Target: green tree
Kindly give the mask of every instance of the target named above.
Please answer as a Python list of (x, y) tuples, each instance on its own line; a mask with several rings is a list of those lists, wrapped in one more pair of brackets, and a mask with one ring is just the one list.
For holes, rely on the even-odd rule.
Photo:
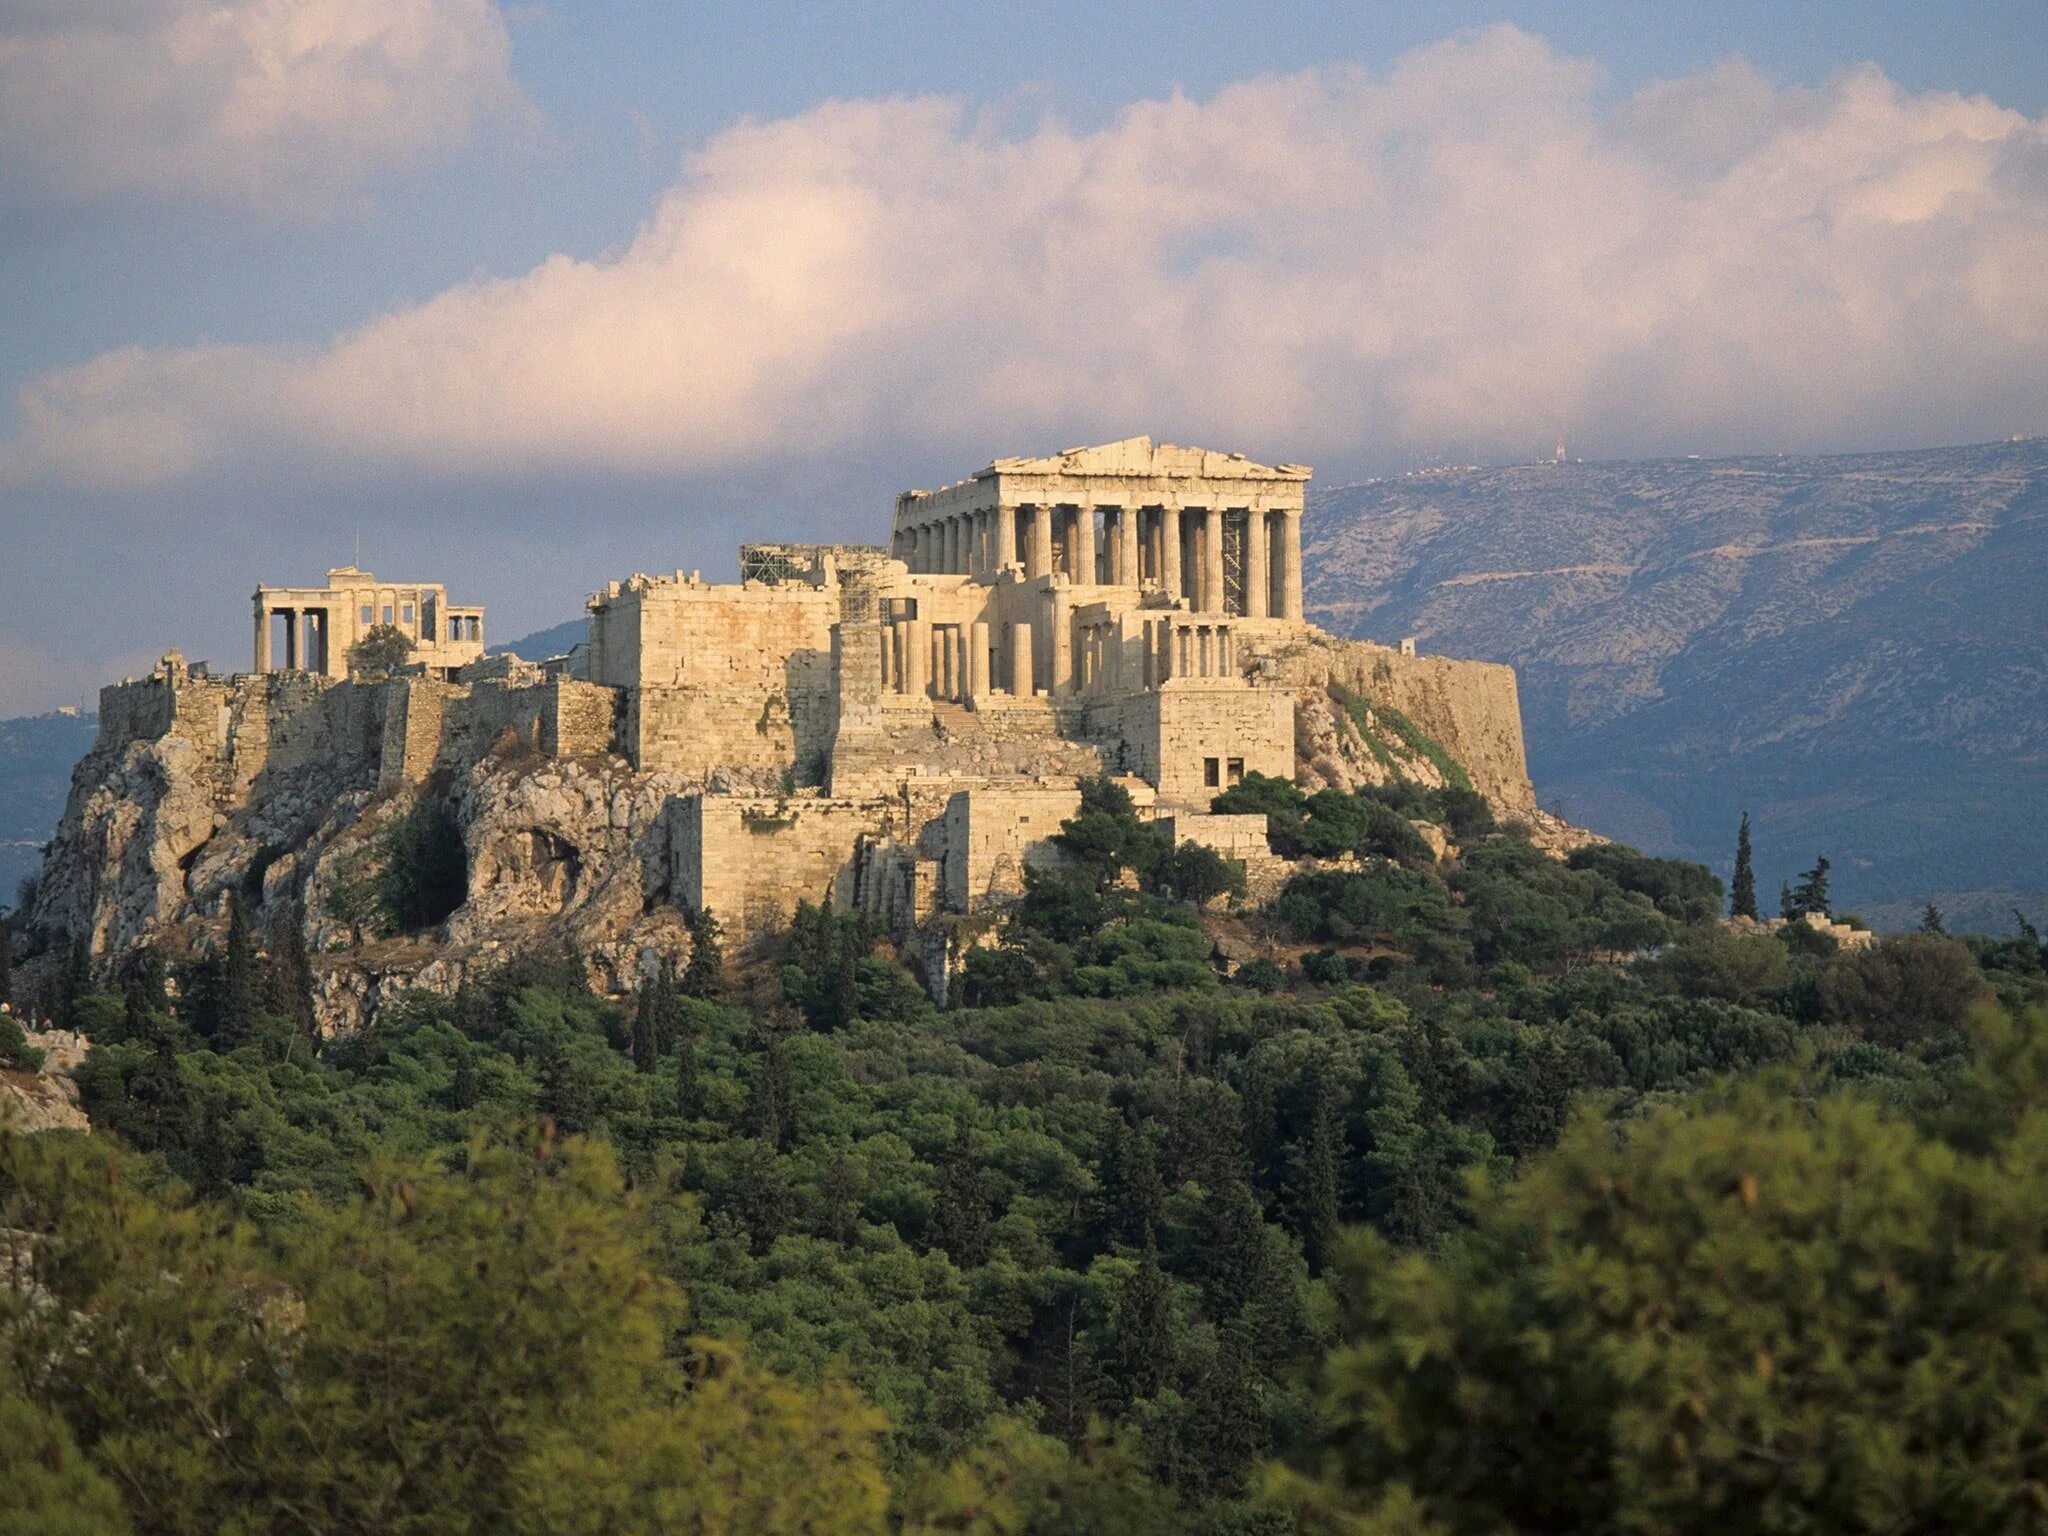
[(701, 908), (691, 913), (689, 927), (691, 940), (690, 953), (680, 984), (683, 995), (696, 998), (714, 998), (722, 991), (724, 979), (724, 963), (721, 945), (721, 925), (709, 908)]
[(1302, 1240), (1312, 1272), (1320, 1272), (1334, 1251), (1341, 1215), (1344, 1150), (1343, 1106), (1341, 1092), (1331, 1073), (1320, 1063), (1313, 1073), (1308, 1093), (1309, 1117), (1305, 1136), (1296, 1152), (1290, 1192), (1294, 1229)]
[(630, 1044), (634, 1066), (644, 1074), (652, 1074), (673, 1048), (678, 1032), (677, 986), (673, 962), (663, 959), (657, 967), (654, 975), (644, 980), (638, 991)]
[[(1354, 1529), (1755, 1531), (2032, 1529), (2048, 1453), (2035, 1430), (2048, 1399), (2038, 1362), (2048, 1345), (2048, 1297), (2031, 1278), (2048, 1201), (2048, 1102), (2033, 1071), (1998, 1085), (2011, 1117), (1977, 1116), (1990, 1144), (1966, 1153), (1865, 1099), (1843, 1095), (1813, 1103), (1776, 1085), (1753, 1085), (1715, 1103), (1666, 1108), (1617, 1131), (1589, 1115), (1517, 1181), (1482, 1193), (1473, 1232), (1436, 1255), (1401, 1254), (1376, 1237), (1353, 1238), (1337, 1269), (1345, 1325), (1323, 1374), (1324, 1442), (1309, 1503)], [(2036, 1062), (2048, 1020), (2031, 1020)]]
[(1886, 938), (1840, 955), (1819, 980), (1822, 1017), (1886, 1046), (1902, 1048), (1957, 1035), (1972, 1007), (1989, 998), (1989, 988), (1968, 949), (1957, 941), (1933, 934), (1919, 933)]
[(348, 651), (347, 661), (350, 678), (362, 682), (380, 682), (394, 675), (410, 661), (414, 648), (413, 640), (402, 630), (391, 624), (379, 624), (368, 629)]
[(131, 1528), (116, 1487), (79, 1449), (68, 1426), (60, 1416), (27, 1400), (10, 1385), (0, 1384), (0, 1490), (0, 1536), (124, 1536)]
[(1938, 936), (1946, 936), (1946, 931), (1944, 915), (1939, 907), (1931, 902), (1925, 906), (1920, 927), (1921, 932)]
[(222, 960), (219, 1009), (215, 1037), (227, 1048), (253, 1041), (259, 1034), (260, 991), (256, 947), (247, 912), (239, 893), (229, 894), (229, 920)]
[(1757, 919), (1758, 915), (1752, 856), (1751, 831), (1749, 813), (1744, 809), (1739, 825), (1729, 911), (1731, 918)]
[(1201, 907), (1226, 894), (1242, 893), (1245, 888), (1245, 872), (1242, 864), (1200, 844), (1185, 841), (1155, 858), (1149, 879), (1150, 888), (1165, 897)]
[(985, 1262), (989, 1251), (990, 1197), (987, 1181), (973, 1152), (966, 1123), (959, 1123), (954, 1139), (940, 1163), (933, 1200), (931, 1246), (944, 1250), (957, 1267), (971, 1268)]
[(1830, 861), (1823, 856), (1818, 857), (1814, 866), (1799, 875), (1797, 883), (1789, 889), (1788, 916), (1816, 915), (1829, 918), (1832, 910), (1829, 886), (1830, 876)]

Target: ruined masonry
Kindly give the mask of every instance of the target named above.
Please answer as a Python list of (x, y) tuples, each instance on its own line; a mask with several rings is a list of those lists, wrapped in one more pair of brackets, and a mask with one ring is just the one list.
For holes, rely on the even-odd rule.
[[(1369, 697), (1445, 748), (1505, 812), (1533, 811), (1511, 670), (1324, 636), (1302, 616), (1301, 519), (1308, 468), (1135, 439), (1038, 458), (1003, 458), (950, 487), (899, 495), (888, 546), (747, 545), (737, 586), (680, 573), (615, 580), (591, 598), (588, 642), (540, 665), (483, 654), (483, 610), (451, 606), (441, 585), (385, 582), (352, 567), (329, 571), (325, 587), (257, 589), (253, 671), (219, 677), (172, 654), (153, 676), (102, 690), (100, 743), (81, 768), (37, 901), (37, 919), (116, 951), (183, 917), (215, 911), (236, 881), (298, 904), (315, 942), (334, 943), (318, 900), (357, 822), (374, 823), (380, 802), (433, 785), (456, 801), (470, 849), (470, 900), (449, 926), (454, 940), (507, 920), (585, 915), (585, 949), (630, 948), (656, 909), (711, 909), (739, 939), (783, 921), (801, 898), (870, 911), (944, 964), (948, 925), (1014, 897), (1091, 774), (1122, 776), (1147, 815), (1171, 819), (1173, 834), (1256, 864), (1266, 853), (1262, 818), (1210, 814), (1211, 798), (1250, 772), (1346, 786), (1390, 761), (1329, 700)], [(347, 682), (347, 647), (374, 624), (394, 624), (415, 640), (414, 666), (379, 684)]]

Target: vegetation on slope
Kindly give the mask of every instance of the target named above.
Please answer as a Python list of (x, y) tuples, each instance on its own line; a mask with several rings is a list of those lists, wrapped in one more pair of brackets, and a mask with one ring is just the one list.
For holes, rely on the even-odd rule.
[[(573, 963), (529, 960), (448, 999), (414, 998), (360, 1037), (317, 1044), (305, 1029), (298, 961), (238, 939), (169, 986), (155, 965), (102, 989), (74, 965), (61, 1010), (98, 1042), (81, 1075), (97, 1138), (6, 1142), (0, 1189), (27, 1268), (0, 1296), (0, 1409), (83, 1529), (597, 1529), (918, 1530), (1552, 1530), (2024, 1526), (2048, 1456), (2026, 1430), (2048, 1318), (2028, 1236), (2048, 1182), (2033, 1148), (2048, 1104), (2048, 981), (2039, 940), (1892, 939), (1849, 953), (1803, 927), (1780, 937), (1719, 926), (1720, 885), (1703, 869), (1605, 846), (1556, 863), (1497, 828), (1457, 790), (1310, 796), (1257, 778), (1221, 797), (1315, 858), (1250, 926), (1264, 956), (1223, 973), (1209, 900), (1232, 880), (1160, 843), (1105, 784), (1065, 830), (1066, 865), (1030, 875), (1027, 897), (962, 978), (969, 1005), (941, 1012), (862, 918), (803, 911), (774, 966), (657, 974), (631, 1008), (593, 999)], [(1439, 862), (1413, 820), (1456, 839)]]

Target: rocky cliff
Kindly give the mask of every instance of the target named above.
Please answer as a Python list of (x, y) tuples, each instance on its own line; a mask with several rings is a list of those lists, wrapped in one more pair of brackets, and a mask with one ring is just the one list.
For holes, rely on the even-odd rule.
[[(81, 761), (28, 918), (43, 936), (84, 935), (97, 955), (114, 958), (145, 942), (174, 957), (218, 944), (237, 898), (269, 940), (296, 924), (312, 962), (317, 1020), (329, 1032), (356, 1029), (392, 998), (415, 987), (449, 994), (471, 973), (539, 949), (575, 954), (600, 992), (626, 992), (662, 960), (688, 958), (682, 882), (703, 848), (699, 791), (748, 787), (636, 770), (610, 750), (618, 711), (613, 691), (550, 676), (510, 660), (462, 685), (405, 678), (379, 684), (330, 684), (298, 675), (214, 678), (172, 656), (152, 678), (104, 691), (99, 739)], [(1249, 658), (1253, 674), (1294, 694), (1299, 780), (1348, 789), (1394, 778), (1479, 789), (1505, 814), (1547, 829), (1529, 790), (1511, 670), (1313, 636)], [(874, 802), (886, 822), (909, 817), (912, 798), (941, 813), (951, 792), (945, 774)], [(891, 842), (835, 834), (821, 857), (878, 868)]]

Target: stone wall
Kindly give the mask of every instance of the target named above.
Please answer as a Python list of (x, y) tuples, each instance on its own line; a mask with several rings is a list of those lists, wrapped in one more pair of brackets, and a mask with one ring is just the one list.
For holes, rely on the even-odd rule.
[(832, 627), (839, 617), (838, 589), (800, 585), (709, 586), (691, 579), (638, 579), (612, 587), (592, 603), (591, 682), (628, 688), (622, 742), (636, 767), (708, 780), (722, 768), (799, 772), (815, 779), (836, 716), (831, 660)]
[(1009, 900), (1023, 893), (1023, 871), (1029, 865), (1055, 866), (1060, 860), (1059, 850), (1047, 841), (1080, 807), (1080, 793), (1072, 784), (1042, 783), (1027, 785), (992, 785), (959, 791), (950, 798), (944, 815), (941, 887), (946, 910), (966, 914), (991, 901)]
[(1231, 781), (1232, 773), (1257, 772), (1291, 780), (1295, 774), (1292, 695), (1283, 689), (1248, 687), (1237, 679), (1174, 679), (1159, 688), (1110, 701), (1102, 728), (1120, 738), (1124, 750), (1113, 769), (1140, 777), (1156, 785), (1161, 803), (1206, 810), (1211, 799)]
[(855, 904), (855, 854), (862, 838), (886, 836), (899, 824), (897, 809), (888, 800), (691, 794), (683, 797), (672, 820), (670, 888), (683, 906), (711, 910), (735, 940), (786, 923), (800, 899), (847, 909)]

